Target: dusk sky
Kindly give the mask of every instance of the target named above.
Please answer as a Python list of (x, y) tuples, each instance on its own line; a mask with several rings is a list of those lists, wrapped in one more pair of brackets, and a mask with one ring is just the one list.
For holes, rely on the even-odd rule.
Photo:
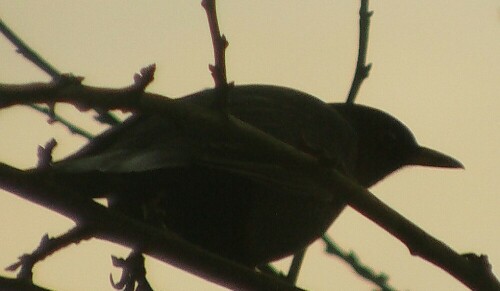
[[(465, 165), (465, 170), (452, 170), (408, 167), (392, 175), (371, 189), (381, 200), (460, 253), (472, 252), (487, 255), (495, 273), (500, 276), (500, 181), (499, 177), (500, 153), (500, 4), (494, 0), (424, 1), (371, 1), (370, 8), (373, 12), (367, 61), (374, 64), (370, 75), (363, 85), (356, 102), (378, 108), (392, 114), (411, 128), (419, 143), (455, 157)], [(35, 50), (59, 70), (84, 77), (87, 85), (117, 87), (131, 85), (134, 73), (149, 64), (157, 63), (156, 79), (146, 90), (172, 97), (179, 97), (214, 85), (207, 65), (214, 62), (205, 12), (198, 1), (129, 1), (0, 1), (0, 18)], [(359, 1), (256, 1), (217, 1), (221, 29), (230, 43), (227, 52), (227, 78), (237, 84), (257, 83), (281, 85), (301, 90), (328, 102), (344, 102), (354, 73), (357, 50)], [(419, 258), (411, 256), (404, 244), (352, 209), (347, 209), (327, 232), (345, 249), (355, 251), (362, 261), (377, 271), (388, 274), (391, 286), (399, 290), (469, 290), (441, 269)], [(127, 256), (128, 249), (103, 241), (89, 240), (63, 250), (35, 266), (35, 283), (55, 290), (113, 290), (109, 282), (109, 272), (118, 278), (120, 272), (112, 266), (110, 255)], [(54, 153), (56, 158), (62, 158), (81, 147), (87, 140), (71, 134), (61, 125), (48, 125), (46, 117), (26, 107), (17, 106), (0, 111), (0, 161), (21, 168), (33, 167), (37, 160), (37, 147), (54, 137), (59, 143)], [(2, 276), (14, 276), (2, 269), (14, 262), (19, 255), (34, 250), (43, 234), (59, 235), (72, 226), (72, 222), (64, 217), (0, 190), (0, 267)], [(372, 290), (376, 287), (355, 275), (348, 265), (323, 253), (323, 243), (319, 240), (309, 248), (297, 285), (310, 290)], [(225, 290), (156, 260), (147, 259), (148, 277), (156, 290)], [(21, 56), (5, 38), (0, 37), (0, 83), (23, 83), (51, 79)], [(96, 134), (104, 129), (87, 114), (61, 104), (57, 111)], [(287, 268), (289, 260), (282, 260), (277, 266)]]

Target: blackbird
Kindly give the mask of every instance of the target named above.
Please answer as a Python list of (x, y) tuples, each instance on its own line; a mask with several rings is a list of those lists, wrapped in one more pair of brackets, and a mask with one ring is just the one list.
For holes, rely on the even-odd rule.
[[(67, 186), (76, 187), (93, 198), (104, 197), (108, 199), (108, 206), (154, 226), (167, 228), (189, 241), (217, 254), (251, 267), (289, 255), (306, 246), (322, 235), (345, 207), (347, 203), (339, 196), (326, 201), (314, 195), (315, 190), (299, 175), (287, 174), (287, 170), (274, 165), (273, 157), (263, 157), (251, 151), (242, 159), (239, 149), (242, 144), (226, 136), (192, 129), (197, 127), (167, 116), (136, 114), (123, 123), (104, 132), (70, 157), (54, 163), (48, 171), (59, 176)], [(362, 186), (369, 187), (405, 165), (417, 165), (452, 168), (463, 167), (460, 162), (444, 154), (418, 145), (410, 130), (395, 118), (377, 109), (355, 104), (328, 104), (308, 94), (288, 88), (266, 85), (243, 85), (232, 88), (229, 92), (227, 108), (230, 114), (303, 152), (309, 153)], [(216, 90), (209, 89), (175, 100), (207, 108), (215, 107)]]

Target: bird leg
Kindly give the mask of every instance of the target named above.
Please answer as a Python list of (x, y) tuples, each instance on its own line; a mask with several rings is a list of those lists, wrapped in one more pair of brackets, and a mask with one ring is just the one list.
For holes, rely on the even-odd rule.
[(306, 253), (307, 247), (306, 247), (294, 253), (293, 259), (286, 277), (287, 281), (295, 285), (297, 281), (301, 266)]
[(110, 280), (111, 284), (114, 288), (118, 290), (133, 291), (151, 291), (153, 290), (146, 278), (146, 270), (144, 264), (144, 257), (141, 251), (134, 249), (129, 255), (126, 259), (120, 258), (113, 256), (112, 257), (113, 264), (114, 266), (122, 269), (122, 275), (119, 281), (115, 283), (113, 279), (112, 275), (110, 275)]

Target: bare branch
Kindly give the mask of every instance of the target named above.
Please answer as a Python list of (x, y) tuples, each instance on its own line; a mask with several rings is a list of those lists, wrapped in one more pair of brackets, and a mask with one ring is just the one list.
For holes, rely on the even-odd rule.
[(39, 146), (38, 149), (38, 161), (37, 168), (41, 169), (45, 169), (49, 168), (53, 161), (52, 154), (53, 150), (57, 145), (57, 143), (55, 139), (51, 139), (50, 141), (46, 143), (45, 147)]
[(348, 97), (345, 103), (354, 103), (356, 97), (363, 81), (367, 78), (372, 65), (370, 64), (366, 65), (366, 58), (368, 42), (368, 36), (369, 30), (370, 18), (373, 14), (373, 11), (368, 11), (368, 0), (361, 0), (361, 4), (359, 12), (360, 17), (359, 24), (359, 39), (358, 56), (355, 74)]
[(28, 281), (18, 279), (14, 279), (2, 277), (0, 277), (0, 286), (1, 290), (6, 291), (17, 291), (21, 290), (26, 291), (49, 291), (51, 290), (47, 289), (37, 286), (32, 283)]
[(124, 88), (118, 89), (103, 88), (81, 85), (76, 83), (72, 84), (61, 83), (56, 81), (48, 83), (33, 83), (21, 85), (0, 84), (0, 108), (2, 108), (18, 104), (43, 103), (49, 103), (60, 102), (72, 104), (79, 109), (84, 111), (93, 108), (99, 108), (99, 106), (107, 110), (114, 109), (132, 110), (136, 107), (139, 98), (143, 93), (136, 88), (135, 84)]
[(228, 93), (233, 84), (234, 83), (228, 84), (225, 59), (225, 51), (228, 46), (228, 42), (225, 36), (221, 35), (218, 22), (215, 0), (204, 0), (200, 3), (205, 9), (207, 16), (210, 30), (214, 53), (215, 65), (208, 65), (215, 83), (215, 87), (218, 92), (218, 98), (216, 99), (219, 107), (224, 114), (227, 114), (228, 107), (227, 106), (228, 98)]
[(229, 46), (225, 36), (221, 35), (219, 27), (216, 9), (216, 5), (215, 0), (203, 0), (201, 3), (205, 10), (207, 15), (210, 31), (213, 45), (214, 53), (215, 64), (212, 66), (210, 66), (210, 70), (214, 79), (216, 87), (227, 86), (226, 68), (225, 61), (225, 49)]
[[(68, 76), (60, 73), (56, 68), (49, 63), (33, 50), (22, 40), (0, 19), (0, 32), (17, 47), (17, 51), (34, 64), (49, 75), (56, 82), (62, 82), (63, 80), (74, 79), (78, 79), (72, 76)], [(96, 120), (106, 124), (113, 125), (117, 124), (118, 120), (110, 113), (101, 109), (95, 108), (99, 115)], [(55, 117), (54, 107), (49, 104), (49, 111), (42, 110), (50, 119)], [(62, 123), (65, 125), (73, 132), (73, 130), (76, 126), (66, 123)], [(29, 106), (37, 110), (39, 109), (29, 104)], [(84, 79), (83, 78), (79, 79), (80, 82)]]
[[(52, 117), (54, 121), (55, 122), (59, 122), (63, 125), (73, 134), (79, 135), (87, 139), (90, 139), (94, 136), (91, 133), (77, 126), (61, 116), (56, 113), (54, 113)], [(48, 115), (50, 110), (50, 108), (42, 106), (35, 104), (29, 104), (28, 106), (35, 110), (45, 114)]]
[(39, 68), (45, 72), (54, 79), (58, 79), (60, 77), (61, 73), (51, 65), (38, 54), (34, 51), (16, 35), (15, 35), (13, 31), (0, 19), (0, 32), (8, 39), (17, 47), (17, 51), (34, 64)]
[(367, 190), (344, 177), (340, 175), (331, 175), (331, 187), (337, 189), (338, 193), (346, 194), (346, 198), (350, 206), (360, 213), (374, 222), (404, 243), (408, 248), (412, 255), (418, 256), (439, 267), (473, 290), (500, 290), (500, 283), (493, 273), (485, 255), (479, 256), (472, 254), (468, 257), (457, 253), (444, 243), (436, 239), (404, 217), (386, 205)]
[(35, 264), (43, 260), (54, 253), (74, 243), (78, 243), (82, 240), (90, 238), (89, 228), (82, 226), (77, 226), (59, 237), (49, 238), (47, 234), (43, 236), (39, 245), (31, 254), (25, 254), (20, 257), (19, 261), (7, 267), (6, 270), (10, 271), (14, 271), (21, 267), (20, 271), (17, 278), (29, 281), (32, 281), (32, 270)]
[[(68, 102), (82, 109), (96, 108), (141, 111), (169, 116), (201, 131), (205, 130), (220, 133), (222, 128), (231, 130), (223, 133), (248, 142), (248, 149), (277, 158), (283, 168), (310, 174), (313, 181), (321, 191), (314, 199), (327, 199), (331, 193), (344, 193), (349, 205), (385, 229), (406, 244), (412, 254), (417, 255), (440, 267), (474, 290), (499, 290), (500, 284), (493, 275), (486, 257), (472, 254), (460, 255), (444, 244), (437, 240), (384, 204), (369, 192), (338, 173), (333, 169), (326, 168), (316, 159), (240, 121), (231, 118), (221, 119), (216, 112), (188, 105), (158, 95), (142, 92), (152, 79), (154, 70), (145, 70), (137, 77), (134, 85), (120, 89), (98, 88), (83, 85), (79, 82), (66, 82), (57, 71), (46, 64), (23, 43), (0, 21), (0, 29), (11, 41), (16, 42), (21, 53), (53, 77), (54, 82), (25, 85), (0, 85), (0, 108), (15, 104)], [(42, 180), (21, 171), (0, 163), (0, 187), (8, 189), (19, 196), (61, 213), (80, 223), (87, 223), (95, 225), (97, 237), (132, 247), (140, 245), (145, 252), (164, 261), (183, 268), (210, 280), (230, 288), (297, 290), (289, 285), (281, 285), (274, 280), (213, 255), (179, 239), (174, 235), (139, 223), (83, 197), (73, 189), (64, 189), (59, 181)], [(214, 48), (215, 64), (211, 69), (217, 89), (221, 89), (222, 103), (227, 102), (227, 80), (224, 54), (227, 42), (224, 36), (220, 34), (215, 11), (215, 1), (206, 0), (202, 2), (207, 11)], [(368, 11), (368, 0), (362, 0), (360, 11), (360, 41), (356, 72), (347, 102), (353, 103), (361, 84), (368, 74), (371, 65), (365, 65), (369, 22), (372, 13)]]
[[(430, 236), (417, 226), (386, 205), (365, 189), (343, 176), (333, 169), (326, 167), (317, 159), (306, 153), (300, 151), (253, 127), (234, 118), (223, 118), (217, 112), (169, 99), (159, 95), (143, 93), (138, 96), (137, 92), (125, 89), (94, 88), (81, 85), (75, 85), (70, 88), (54, 88), (44, 84), (37, 84), (42, 93), (50, 89), (53, 97), (38, 96), (31, 85), (28, 95), (18, 94), (22, 97), (36, 98), (39, 102), (58, 101), (76, 104), (89, 108), (94, 106), (106, 108), (118, 108), (143, 111), (173, 118), (189, 127), (189, 130), (195, 130), (205, 134), (209, 132), (219, 132), (215, 135), (228, 135), (248, 146), (246, 150), (242, 149), (239, 155), (246, 152), (259, 153), (263, 156), (274, 158), (273, 163), (280, 166), (283, 172), (294, 173), (294, 177), (301, 177), (315, 190), (310, 192), (314, 199), (329, 199), (334, 192), (336, 196), (343, 192), (349, 205), (399, 239), (408, 246), (412, 254), (420, 256), (445, 270), (469, 287), (478, 290), (495, 290), (500, 285), (485, 262), (485, 257), (479, 257), (473, 261), (472, 256), (462, 257), (443, 243)], [(13, 93), (10, 96), (10, 103), (15, 105), (17, 95)], [(2, 101), (2, 86), (0, 86), (0, 96)], [(54, 209), (49, 202), (45, 206)], [(79, 209), (73, 209), (76, 215)], [(110, 228), (110, 234), (115, 233)], [(4, 176), (0, 173), (0, 179)], [(18, 93), (24, 90), (17, 90)]]
[(0, 187), (6, 189), (19, 196), (62, 214), (78, 223), (82, 223), (89, 228), (95, 237), (117, 243), (134, 249), (138, 246), (145, 253), (174, 266), (178, 267), (213, 282), (231, 289), (262, 290), (301, 290), (280, 281), (276, 278), (261, 274), (203, 250), (181, 239), (166, 230), (160, 230), (132, 219), (127, 216), (107, 208), (85, 197), (71, 189), (67, 189), (58, 181), (50, 181), (46, 179), (39, 179), (22, 171), (0, 163)]
[(382, 291), (393, 291), (397, 290), (388, 285), (388, 276), (383, 273), (376, 274), (371, 268), (367, 266), (362, 264), (357, 257), (352, 251), (346, 252), (340, 249), (334, 241), (326, 234), (321, 237), (326, 246), (325, 248), (325, 252), (331, 255), (334, 255), (340, 258), (350, 265), (356, 273), (380, 287)]

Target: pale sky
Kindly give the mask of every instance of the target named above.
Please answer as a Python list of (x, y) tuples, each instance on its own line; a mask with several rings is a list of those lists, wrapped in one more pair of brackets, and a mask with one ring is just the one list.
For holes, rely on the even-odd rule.
[[(379, 108), (397, 117), (411, 129), (421, 144), (442, 151), (462, 161), (467, 170), (449, 170), (412, 167), (399, 171), (371, 189), (379, 198), (424, 229), (459, 252), (472, 252), (488, 255), (495, 273), (500, 276), (500, 197), (499, 193), (500, 103), (500, 2), (493, 0), (426, 1), (371, 1), (370, 8), (375, 11), (370, 32), (368, 60), (374, 64), (369, 78), (363, 85), (356, 102)], [(15, 32), (58, 69), (86, 77), (85, 84), (116, 87), (130, 85), (135, 72), (152, 63), (157, 63), (156, 79), (148, 90), (170, 96), (181, 96), (213, 85), (207, 64), (214, 62), (205, 14), (198, 1), (132, 1), (0, 1), (0, 16)], [(358, 1), (255, 1), (218, 1), (220, 26), (230, 43), (227, 53), (228, 78), (237, 84), (250, 83), (276, 84), (299, 89), (327, 101), (344, 101), (352, 79), (356, 59), (358, 30)], [(392, 287), (403, 290), (467, 290), (463, 285), (441, 270), (427, 262), (411, 256), (403, 244), (357, 212), (348, 208), (327, 232), (344, 248), (355, 250), (361, 260), (376, 270), (389, 274)], [(35, 269), (35, 282), (45, 287), (60, 290), (112, 290), (108, 276), (111, 271), (117, 276), (109, 255), (127, 256), (128, 250), (102, 241), (91, 240), (63, 250), (38, 264)], [(59, 144), (54, 154), (60, 159), (84, 144), (84, 139), (70, 135), (62, 126), (46, 124), (46, 118), (27, 108), (16, 107), (0, 110), (0, 161), (25, 169), (36, 164), (36, 148), (55, 136)], [(58, 235), (72, 225), (68, 219), (4, 192), (0, 192), (0, 250), (0, 267), (9, 266), (20, 255), (35, 248), (43, 234)], [(355, 275), (345, 263), (322, 253), (323, 243), (317, 242), (309, 250), (298, 281), (298, 286), (311, 290), (371, 290), (375, 288)], [(0, 83), (17, 83), (50, 79), (17, 53), (7, 40), (0, 37)], [(151, 259), (148, 263), (148, 277), (156, 290), (224, 290)], [(79, 122), (85, 114), (61, 105), (59, 112)], [(85, 116), (84, 126), (96, 133), (102, 131)], [(2, 276), (13, 276), (8, 272), (0, 271)]]

